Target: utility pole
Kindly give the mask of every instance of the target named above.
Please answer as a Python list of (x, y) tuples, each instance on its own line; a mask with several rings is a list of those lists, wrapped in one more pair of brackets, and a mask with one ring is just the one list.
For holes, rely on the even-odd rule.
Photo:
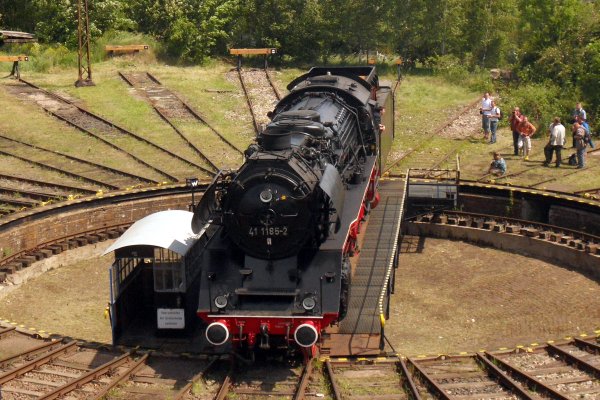
[[(78, 0), (78, 6), (77, 12), (78, 20), (78, 79), (75, 83), (75, 87), (93, 86), (95, 85), (92, 80), (92, 76), (90, 60), (90, 46), (89, 13), (88, 0)], [(87, 74), (85, 78), (83, 76)]]

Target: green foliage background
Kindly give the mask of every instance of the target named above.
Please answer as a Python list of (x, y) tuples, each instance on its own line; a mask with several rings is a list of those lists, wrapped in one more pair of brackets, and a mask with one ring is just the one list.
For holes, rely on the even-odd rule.
[[(500, 88), (510, 104), (519, 104), (539, 123), (546, 123), (555, 114), (567, 116), (575, 101), (582, 100), (592, 119), (600, 113), (600, 1), (587, 0), (284, 0), (89, 0), (92, 36), (102, 43), (126, 41), (128, 37), (151, 39), (159, 57), (171, 62), (183, 64), (200, 64), (227, 54), (228, 47), (278, 47), (277, 63), (300, 66), (316, 63), (343, 63), (357, 56), (364, 61), (367, 53), (386, 55), (390, 64), (393, 57), (402, 56), (407, 67), (425, 67), (454, 81), (470, 82), (479, 89), (491, 90), (490, 83), (481, 78), (489, 67), (511, 69), (518, 77), (518, 82)], [(0, 24), (1, 28), (36, 32), (40, 42), (52, 46), (31, 50), (48, 53), (45, 68), (73, 62), (67, 51), (76, 47), (76, 0), (0, 0)], [(131, 32), (131, 37), (118, 32)]]

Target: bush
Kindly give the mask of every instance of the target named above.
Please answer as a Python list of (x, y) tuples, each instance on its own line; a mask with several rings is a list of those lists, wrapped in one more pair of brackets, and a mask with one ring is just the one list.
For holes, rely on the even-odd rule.
[(547, 127), (555, 116), (559, 116), (565, 125), (570, 119), (570, 113), (574, 106), (576, 96), (572, 93), (567, 93), (561, 90), (555, 83), (548, 82), (546, 83), (529, 83), (510, 88), (505, 93), (503, 99), (505, 114), (508, 115), (516, 105), (520, 108), (522, 113), (528, 117), (531, 123), (535, 125), (541, 134), (545, 134)]
[(149, 35), (122, 31), (109, 31), (95, 40), (93, 44), (91, 44), (92, 62), (100, 62), (106, 59), (108, 56), (105, 50), (105, 45), (121, 45), (144, 44), (149, 46), (149, 50), (142, 53), (136, 56), (139, 62), (140, 59), (150, 62), (156, 61), (156, 54), (160, 54), (164, 51), (162, 46), (156, 39)]
[(453, 55), (449, 54), (448, 55), (429, 57), (424, 64), (429, 67), (434, 75), (442, 76), (452, 83), (466, 86), (471, 90), (483, 92), (492, 92), (494, 88), (488, 71), (475, 66), (471, 71), (467, 66), (468, 63)]
[[(76, 50), (72, 50), (61, 44), (51, 44), (30, 43), (26, 44), (4, 46), (3, 49), (6, 54), (25, 54), (30, 56), (30, 62), (20, 64), (23, 71), (33, 71), (43, 73), (49, 72), (54, 68), (77, 68), (78, 64), (78, 55)], [(150, 50), (141, 54), (137, 58), (138, 62), (142, 60), (149, 62), (155, 61), (154, 54), (162, 51), (158, 41), (147, 35), (116, 31), (110, 31), (91, 44), (91, 60), (92, 64), (105, 60), (107, 56), (105, 50), (105, 45), (110, 44), (122, 45), (129, 44), (149, 44)]]
[(25, 54), (30, 57), (29, 62), (20, 64), (23, 71), (33, 71), (42, 73), (46, 73), (55, 67), (77, 67), (77, 53), (68, 49), (66, 46), (58, 44), (52, 45), (47, 45), (35, 43), (5, 46), (6, 54)]

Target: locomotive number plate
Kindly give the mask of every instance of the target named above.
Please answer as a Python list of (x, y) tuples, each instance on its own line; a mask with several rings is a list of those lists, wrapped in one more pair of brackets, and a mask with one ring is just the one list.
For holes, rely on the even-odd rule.
[(288, 226), (258, 226), (256, 227), (250, 227), (248, 232), (249, 236), (253, 237), (260, 236), (260, 237), (265, 236), (288, 236)]

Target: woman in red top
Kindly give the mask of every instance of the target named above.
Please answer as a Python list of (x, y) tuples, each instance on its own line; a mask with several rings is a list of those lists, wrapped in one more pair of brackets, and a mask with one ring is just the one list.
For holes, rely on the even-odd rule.
[(518, 125), (522, 122), (523, 116), (520, 111), (520, 107), (515, 107), (509, 119), (510, 124), (513, 135), (514, 154), (516, 157), (519, 153), (519, 148), (518, 144), (520, 136), (518, 129)]
[(522, 143), (523, 148), (524, 160), (528, 160), (529, 158), (528, 156), (531, 151), (531, 136), (536, 132), (536, 128), (529, 122), (527, 117), (523, 115), (522, 119), (517, 128), (521, 136), (520, 136)]

